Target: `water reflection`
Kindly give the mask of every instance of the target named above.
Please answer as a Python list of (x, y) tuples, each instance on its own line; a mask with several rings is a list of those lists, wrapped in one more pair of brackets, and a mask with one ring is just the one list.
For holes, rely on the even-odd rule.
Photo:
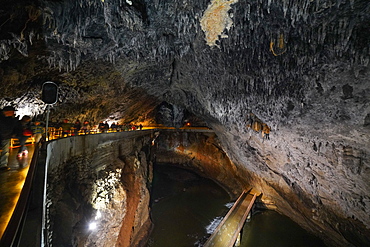
[[(152, 232), (147, 247), (179, 247), (202, 246), (221, 220), (233, 204), (230, 197), (222, 188), (212, 181), (207, 179), (202, 178), (191, 172), (170, 166), (159, 165), (155, 167), (152, 191), (151, 195), (152, 201), (151, 206), (152, 220), (154, 224), (154, 228)], [(288, 218), (273, 211), (266, 211), (255, 214), (250, 222), (246, 223), (243, 229), (243, 236), (241, 240), (241, 247), (281, 247), (288, 247), (292, 246), (307, 247), (311, 246), (320, 247), (325, 246), (321, 240), (309, 234)]]
[(152, 197), (152, 219), (154, 224), (154, 228), (149, 241), (148, 246), (153, 247), (159, 247), (174, 246), (179, 247), (196, 246), (205, 241), (208, 235), (206, 227), (217, 217), (225, 214), (229, 209), (225, 206), (230, 200), (229, 195), (215, 183), (210, 180), (202, 178), (193, 173), (177, 168), (161, 166), (156, 166), (154, 174)]
[(321, 240), (307, 232), (294, 222), (287, 217), (280, 214), (274, 211), (266, 210), (267, 211), (262, 211), (253, 215), (252, 220), (244, 225), (240, 247), (249, 247), (253, 246), (264, 247), (314, 247), (323, 247), (327, 246)]

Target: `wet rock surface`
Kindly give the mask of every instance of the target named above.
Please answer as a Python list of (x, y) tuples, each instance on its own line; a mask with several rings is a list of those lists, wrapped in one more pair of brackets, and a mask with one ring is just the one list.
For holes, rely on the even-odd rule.
[[(48, 243), (54, 246), (143, 246), (149, 234), (151, 226), (151, 221), (149, 217), (149, 187), (152, 177), (152, 165), (148, 159), (149, 154), (141, 150), (147, 150), (148, 137), (133, 139), (127, 138), (123, 141), (102, 143), (91, 150), (86, 147), (84, 151), (85, 155), (79, 156), (64, 157), (65, 161), (58, 165), (54, 165), (48, 176), (47, 203), (47, 233)], [(56, 145), (54, 151), (63, 154), (69, 153), (61, 146)]]
[[(222, 151), (219, 140), (214, 132), (189, 132), (185, 131), (161, 131), (156, 140), (156, 145), (154, 145), (153, 151), (155, 154), (155, 162), (160, 164), (163, 163), (170, 164), (191, 170), (204, 177), (210, 178), (228, 191), (232, 197), (238, 197), (241, 192), (250, 186), (246, 178), (250, 175), (246, 171), (238, 170), (233, 162), (231, 162), (226, 153)], [(186, 179), (185, 175), (182, 179)]]
[[(42, 83), (49, 80), (57, 82), (60, 90), (59, 102), (52, 107), (51, 116), (57, 120), (64, 118), (90, 118), (95, 121), (106, 118), (121, 119), (126, 122), (157, 116), (155, 108), (165, 101), (173, 106), (165, 123), (178, 127), (185, 117), (180, 111), (184, 109), (203, 121), (216, 132), (222, 149), (233, 162), (236, 176), (247, 174), (243, 183), (253, 185), (276, 203), (279, 210), (326, 239), (333, 246), (369, 246), (369, 221), (370, 200), (369, 167), (370, 145), (369, 141), (370, 87), (369, 54), (370, 6), (367, 0), (269, 1), (204, 1), (193, 0), (183, 1), (145, 0), (133, 1), (113, 0), (15, 1), (3, 0), (0, 9), (0, 104), (31, 105), (35, 115), (43, 114), (46, 106), (39, 100), (35, 100), (40, 93)], [(263, 140), (261, 134), (247, 127), (247, 117), (252, 113), (271, 128), (270, 140)]]

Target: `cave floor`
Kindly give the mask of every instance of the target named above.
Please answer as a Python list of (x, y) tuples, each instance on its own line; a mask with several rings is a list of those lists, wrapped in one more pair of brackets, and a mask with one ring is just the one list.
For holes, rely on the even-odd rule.
[(8, 163), (9, 171), (0, 171), (0, 236), (2, 237), (18, 201), (21, 192), (27, 175), (30, 163), (31, 162), (34, 150), (34, 144), (27, 146), (29, 152), (27, 157), (17, 158), (18, 148), (14, 148), (10, 149), (10, 153)]

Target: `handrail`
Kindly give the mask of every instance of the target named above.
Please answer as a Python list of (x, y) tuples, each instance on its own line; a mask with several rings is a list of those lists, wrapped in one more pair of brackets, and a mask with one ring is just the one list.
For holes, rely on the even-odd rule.
[(25, 182), (14, 210), (10, 220), (3, 234), (0, 242), (0, 246), (8, 247), (13, 246), (21, 228), (22, 223), (24, 220), (25, 212), (27, 208), (29, 196), (30, 194), (36, 167), (38, 157), (39, 149), (39, 145), (38, 142), (35, 146), (34, 152), (32, 158)]
[(243, 215), (237, 227), (237, 230), (235, 231), (233, 236), (231, 240), (231, 243), (235, 243), (237, 239), (238, 235), (242, 229), (243, 226), (245, 222), (247, 217), (250, 212), (255, 201), (257, 196), (256, 192), (250, 202), (247, 209)]
[[(239, 232), (240, 232), (249, 213), (256, 199), (256, 193), (251, 194), (251, 189), (249, 190), (244, 190), (238, 198), (237, 200), (226, 215), (219, 224), (216, 228), (213, 233), (204, 244), (203, 246), (205, 247), (212, 246), (220, 246), (221, 243), (223, 247), (229, 246), (233, 246), (238, 236)], [(239, 220), (235, 230), (232, 234), (227, 235), (223, 241), (222, 243), (216, 241), (220, 241), (220, 239), (218, 235), (220, 233), (221, 229), (224, 229), (226, 223), (231, 215), (240, 208), (241, 204), (240, 203), (247, 199), (248, 196), (252, 196), (245, 211), (244, 211), (242, 216)], [(225, 239), (226, 239), (227, 243), (224, 243)]]
[(205, 245), (208, 243), (209, 243), (209, 241), (214, 235), (215, 232), (216, 234), (223, 225), (228, 218), (232, 213), (234, 209), (238, 206), (240, 200), (242, 200), (243, 196), (248, 193), (248, 190), (244, 190), (240, 195), (228, 212), (223, 218), (222, 220), (218, 225), (211, 236), (207, 241)]

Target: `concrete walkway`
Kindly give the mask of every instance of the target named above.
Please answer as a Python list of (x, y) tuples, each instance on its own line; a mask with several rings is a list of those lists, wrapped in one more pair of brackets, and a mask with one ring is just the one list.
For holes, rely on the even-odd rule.
[(8, 165), (11, 169), (7, 171), (1, 171), (0, 174), (0, 239), (4, 232), (11, 217), (17, 202), (25, 181), (33, 154), (34, 150), (34, 145), (27, 145), (28, 150), (29, 152), (27, 157), (17, 158), (18, 148), (10, 149), (10, 154), (9, 158)]

